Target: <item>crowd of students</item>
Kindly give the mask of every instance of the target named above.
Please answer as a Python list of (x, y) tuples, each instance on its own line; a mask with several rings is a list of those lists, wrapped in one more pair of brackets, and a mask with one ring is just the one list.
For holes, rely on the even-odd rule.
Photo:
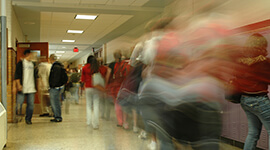
[[(158, 20), (151, 24), (151, 29), (135, 47), (129, 60), (123, 59), (120, 51), (114, 51), (115, 61), (106, 66), (100, 64), (96, 58), (92, 55), (87, 58), (87, 62), (82, 69), (80, 82), (84, 83), (86, 100), (86, 124), (92, 126), (95, 130), (99, 129), (99, 105), (101, 101), (104, 105), (101, 116), (110, 119), (110, 104), (114, 106), (117, 120), (116, 126), (128, 129), (132, 127), (134, 132), (141, 130), (140, 138), (151, 137), (150, 149), (157, 149), (157, 140), (160, 144), (159, 148), (163, 150), (176, 149), (184, 145), (189, 145), (196, 150), (220, 149), (219, 145), (222, 128), (222, 105), (226, 97), (239, 103), (247, 114), (249, 130), (244, 149), (255, 149), (260, 133), (262, 124), (270, 134), (269, 120), (270, 106), (267, 89), (270, 82), (269, 58), (266, 57), (268, 43), (265, 37), (258, 32), (244, 37), (246, 42), (242, 44), (237, 36), (233, 35), (224, 22), (217, 16), (212, 14), (186, 20), (185, 26), (179, 26), (179, 18), (169, 18)], [(59, 96), (64, 84), (66, 85), (66, 90), (74, 94), (77, 102), (79, 85), (77, 79), (73, 81), (72, 74), (69, 79), (70, 83), (66, 84), (62, 79), (66, 78), (62, 70), (61, 64), (56, 61), (55, 57), (51, 56), (52, 67), (46, 77), (49, 84), (43, 86), (50, 94), (50, 100), (54, 117), (51, 122), (62, 122)], [(18, 86), (17, 102), (21, 107), (23, 96), (27, 96), (26, 124), (30, 124), (33, 111), (33, 93), (35, 93), (34, 79), (38, 78), (34, 65), (28, 60), (29, 52), (25, 51), (25, 60), (17, 64), (15, 79)]]

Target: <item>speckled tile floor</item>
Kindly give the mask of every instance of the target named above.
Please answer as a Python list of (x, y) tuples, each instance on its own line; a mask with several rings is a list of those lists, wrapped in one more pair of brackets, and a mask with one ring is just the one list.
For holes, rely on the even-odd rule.
[[(138, 138), (138, 134), (136, 134), (131, 131), (124, 130), (116, 127), (115, 115), (112, 116), (110, 121), (107, 121), (100, 119), (100, 126), (99, 130), (93, 130), (90, 126), (86, 126), (85, 99), (80, 99), (81, 101), (79, 105), (73, 104), (70, 105), (70, 110), (69, 114), (65, 114), (65, 111), (63, 111), (63, 122), (59, 123), (51, 123), (49, 117), (44, 117), (34, 116), (32, 120), (33, 124), (29, 125), (25, 124), (24, 121), (20, 122), (16, 124), (8, 124), (8, 138), (7, 147), (3, 150), (147, 150), (147, 145), (149, 142), (149, 140), (142, 140)], [(226, 144), (221, 144), (223, 148), (221, 149), (235, 150), (239, 150), (239, 149)], [(187, 147), (183, 149), (192, 149)], [(113, 113), (114, 109), (111, 109), (112, 113)], [(65, 109), (63, 105), (63, 110)]]

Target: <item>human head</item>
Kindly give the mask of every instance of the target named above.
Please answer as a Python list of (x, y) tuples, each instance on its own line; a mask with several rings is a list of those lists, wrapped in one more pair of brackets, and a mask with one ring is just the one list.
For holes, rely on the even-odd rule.
[(91, 71), (94, 73), (97, 73), (99, 70), (99, 64), (96, 58), (92, 55), (90, 55), (87, 59), (87, 64), (91, 64), (90, 69), (91, 67)]
[(116, 50), (113, 54), (116, 62), (117, 62), (121, 61), (122, 53), (121, 55), (121, 50)]
[(51, 54), (50, 57), (50, 62), (53, 63), (57, 60), (57, 56), (55, 54)]
[(257, 55), (261, 55), (265, 56), (267, 55), (267, 51), (266, 49), (268, 45), (268, 43), (265, 37), (262, 35), (258, 33), (255, 33), (248, 37), (247, 41), (246, 41), (245, 45), (248, 51), (249, 49), (249, 51), (245, 53), (248, 53)]
[(94, 57), (95, 56), (92, 55), (88, 56), (87, 60), (87, 64), (91, 64), (94, 58)]
[(23, 54), (24, 54), (24, 58), (27, 60), (31, 60), (31, 50), (30, 49), (26, 49)]

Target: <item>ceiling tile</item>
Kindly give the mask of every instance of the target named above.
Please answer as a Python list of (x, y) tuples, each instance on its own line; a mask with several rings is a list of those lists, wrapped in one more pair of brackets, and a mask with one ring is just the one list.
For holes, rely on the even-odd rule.
[(86, 28), (94, 22), (95, 21), (87, 20), (75, 20), (70, 24), (69, 29), (72, 30), (83, 30), (88, 29)]
[(131, 5), (134, 1), (135, 0), (110, 0), (105, 4), (108, 5), (115, 5), (122, 6), (120, 5), (124, 6), (128, 6)]
[(132, 6), (142, 6), (148, 2), (150, 0), (138, 0), (134, 1), (131, 5)]
[(69, 22), (73, 21), (76, 14), (74, 13), (64, 13), (54, 12), (52, 15), (52, 21), (55, 22), (53, 21), (65, 22)]
[(109, 0), (81, 0), (81, 4), (107, 4), (105, 3)]
[(41, 2), (49, 3), (53, 3), (53, 0), (41, 0)]
[(52, 12), (42, 12), (40, 13), (41, 21), (50, 21), (52, 18)]
[(72, 4), (79, 4), (80, 0), (54, 0), (55, 3), (59, 3)]

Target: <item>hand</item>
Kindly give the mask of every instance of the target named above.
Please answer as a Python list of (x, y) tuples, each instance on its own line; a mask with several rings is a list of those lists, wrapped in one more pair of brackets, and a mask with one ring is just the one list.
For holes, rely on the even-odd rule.
[(22, 91), (22, 87), (23, 89), (22, 85), (19, 85), (17, 90), (20, 91)]

